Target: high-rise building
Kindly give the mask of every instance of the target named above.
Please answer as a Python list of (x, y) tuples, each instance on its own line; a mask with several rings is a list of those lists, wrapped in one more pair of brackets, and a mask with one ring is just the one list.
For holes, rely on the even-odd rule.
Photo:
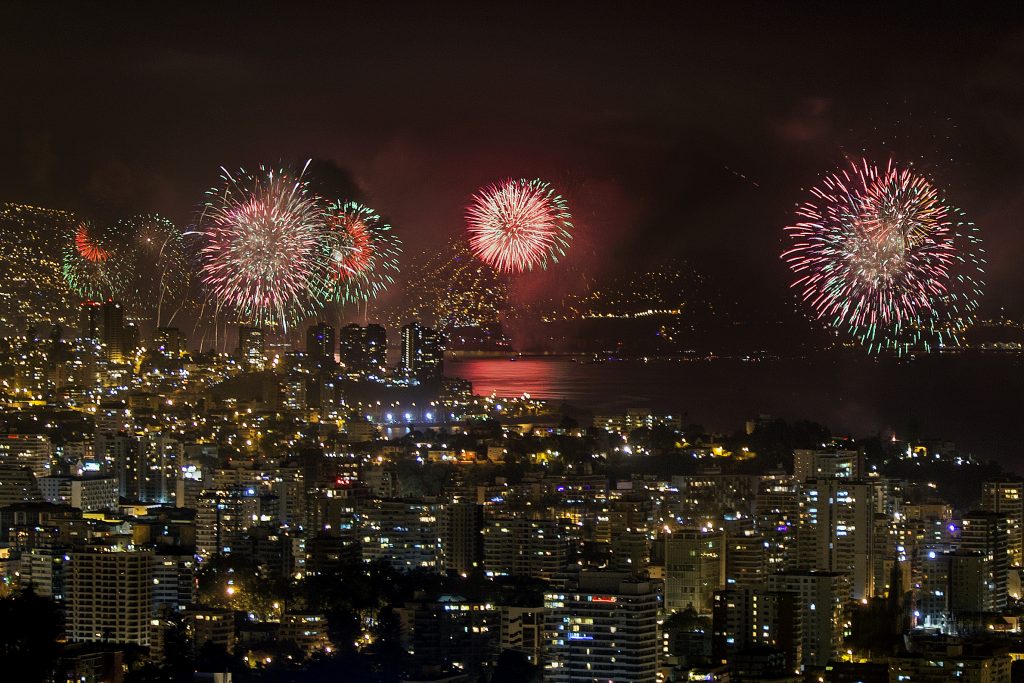
[(378, 324), (368, 324), (364, 330), (364, 347), (367, 361), (367, 366), (371, 374), (382, 376), (387, 366), (387, 333), (385, 328)]
[(915, 607), (918, 625), (928, 628), (936, 628), (944, 632), (950, 625), (950, 566), (951, 560), (948, 547), (937, 547), (933, 545), (926, 545), (920, 550), (917, 565), (917, 585)]
[(461, 596), (441, 595), (436, 600), (420, 597), (395, 610), (402, 624), (402, 639), (409, 653), (413, 671), (424, 673), (444, 669), (466, 672), (475, 678), (492, 658), (499, 639), (501, 615), (496, 605), (485, 602), (472, 602)]
[(353, 379), (382, 378), (386, 369), (387, 336), (385, 328), (376, 324), (370, 324), (364, 328), (356, 324), (351, 324), (339, 330), (339, 358), (346, 375)]
[(62, 603), (66, 596), (66, 583), (68, 563), (65, 559), (70, 548), (61, 544), (47, 542), (26, 550), (22, 551), (18, 581), (23, 586), (32, 586), (34, 592), (41, 597), (46, 597)]
[(956, 547), (958, 552), (964, 551), (976, 553), (984, 559), (983, 571), (986, 594), (980, 603), (985, 611), (1001, 611), (1007, 607), (1007, 576), (1009, 569), (1009, 553), (1008, 518), (1006, 514), (1001, 512), (971, 511), (963, 516), (961, 535)]
[(50, 473), (54, 454), (53, 444), (49, 436), (42, 434), (1, 434), (0, 439), (0, 464), (30, 468), (35, 477), (44, 477)]
[(760, 585), (768, 572), (768, 543), (763, 535), (748, 530), (741, 533), (729, 534), (727, 538), (725, 577), (725, 584), (729, 587), (743, 587)]
[(1024, 566), (1024, 481), (988, 481), (983, 484), (981, 509), (986, 511), (1002, 513), (1007, 516), (1008, 532), (1008, 548), (1010, 565), (1014, 567)]
[(158, 327), (154, 336), (154, 352), (159, 356), (167, 360), (176, 360), (181, 357), (183, 346), (183, 340), (179, 329), (175, 327)]
[(306, 352), (312, 364), (319, 366), (328, 366), (333, 364), (335, 344), (335, 329), (327, 323), (320, 322), (310, 326), (307, 330), (306, 343)]
[(864, 476), (863, 467), (863, 454), (857, 451), (840, 450), (836, 451), (828, 451), (801, 449), (795, 449), (794, 454), (794, 475), (799, 483), (809, 479), (835, 478), (856, 479)]
[(481, 567), (483, 560), (483, 506), (474, 502), (464, 501), (452, 503), (443, 507), (439, 515), (439, 525), (442, 563), (444, 570), (466, 575)]
[(436, 510), (433, 504), (412, 500), (378, 500), (370, 502), (364, 511), (361, 532), (363, 560), (369, 562), (383, 560), (389, 562), (396, 571), (408, 572), (418, 568), (436, 568), (438, 558), (438, 534)]
[(229, 555), (241, 544), (249, 527), (277, 517), (277, 496), (262, 495), (255, 487), (235, 485), (218, 490), (206, 490), (198, 497), (196, 517), (196, 539), (197, 553), (205, 558), (220, 554)]
[(0, 507), (12, 505), (17, 503), (42, 501), (42, 495), (36, 478), (30, 468), (16, 465), (0, 464)]
[(794, 567), (796, 562), (796, 535), (800, 512), (800, 486), (795, 476), (786, 474), (769, 474), (761, 477), (756, 495), (754, 516), (757, 527), (766, 540), (766, 559), (767, 571), (771, 572)]
[(266, 365), (265, 339), (262, 330), (256, 327), (244, 326), (239, 326), (238, 333), (239, 337), (237, 353), (238, 360), (244, 369), (248, 371), (261, 371), (265, 369)]
[(545, 593), (547, 657), (545, 680), (561, 683), (581, 681), (615, 681), (619, 683), (654, 683), (657, 679), (658, 634), (657, 618), (660, 602), (656, 585), (649, 581), (634, 579), (626, 572), (582, 572), (575, 586), (560, 591)]
[(338, 330), (338, 339), (339, 361), (345, 373), (350, 376), (357, 377), (362, 373), (364, 366), (364, 328), (356, 323), (352, 323)]
[(487, 575), (531, 576), (550, 580), (565, 571), (569, 553), (569, 540), (555, 519), (537, 519), (522, 517), (501, 516), (491, 518), (485, 523), (483, 531), (484, 549), (484, 564)]
[(710, 614), (712, 607), (714, 591), (722, 588), (725, 582), (725, 538), (722, 532), (697, 529), (682, 529), (665, 535), (665, 610), (672, 611), (693, 608), (699, 612)]
[(442, 337), (438, 331), (414, 321), (401, 329), (401, 353), (399, 367), (399, 373), (407, 378), (421, 382), (439, 379), (443, 376), (443, 361), (444, 347)]
[(99, 343), (102, 331), (102, 304), (94, 301), (85, 301), (80, 305), (79, 314), (79, 328), (81, 337)]
[(199, 605), (192, 605), (185, 609), (185, 620), (187, 631), (194, 648), (200, 649), (208, 643), (220, 646), (228, 653), (233, 652), (235, 644), (235, 613), (230, 609)]
[(134, 326), (125, 323), (123, 310), (119, 302), (108, 300), (102, 304), (102, 325), (100, 331), (100, 341), (103, 346), (106, 359), (112, 363), (123, 364), (128, 362), (137, 341), (137, 331)]
[(166, 503), (173, 502), (177, 487), (177, 478), (180, 472), (184, 452), (182, 444), (172, 436), (164, 432), (151, 431), (139, 438), (139, 454), (135, 476), (135, 495), (140, 501)]
[(153, 552), (148, 550), (125, 550), (103, 546), (88, 546), (73, 552), (71, 556), (70, 574), (67, 580), (67, 610), (66, 629), (69, 640), (76, 642), (101, 642), (124, 643), (148, 646), (153, 584)]
[(118, 506), (118, 483), (116, 478), (103, 475), (91, 475), (81, 476), (60, 475), (43, 477), (37, 480), (43, 498), (48, 502), (69, 505), (87, 512), (102, 510), (116, 510)]
[(118, 495), (133, 500), (140, 500), (142, 488), (140, 478), (145, 478), (145, 470), (140, 466), (141, 460), (141, 446), (138, 438), (123, 431), (113, 433), (105, 431), (98, 433), (96, 440), (96, 455), (116, 477), (118, 484)]
[(544, 620), (544, 607), (529, 607), (501, 606), (500, 650), (512, 650), (523, 654), (532, 665), (540, 665), (543, 650)]
[(874, 594), (874, 574), (872, 562), (874, 521), (874, 487), (870, 482), (828, 478), (806, 480), (801, 489), (801, 507), (797, 533), (797, 568), (830, 572), (841, 572), (850, 576), (853, 599), (871, 598)]
[(839, 650), (842, 644), (844, 627), (843, 608), (850, 598), (849, 580), (846, 575), (834, 572), (804, 571), (797, 570), (776, 573), (768, 576), (765, 586), (768, 591), (795, 593), (799, 602), (803, 639), (801, 647), (804, 666), (824, 666)]
[(293, 643), (308, 656), (316, 652), (330, 651), (328, 635), (327, 618), (323, 613), (313, 611), (297, 612), (290, 611), (282, 615), (279, 636), (280, 641)]
[(714, 595), (712, 652), (715, 659), (725, 659), (735, 653), (761, 646), (771, 647), (785, 653), (787, 670), (796, 671), (803, 663), (803, 613), (797, 592), (770, 591), (760, 587), (742, 587), (716, 591)]
[(948, 600), (947, 604), (949, 623), (948, 629), (954, 631), (966, 626), (968, 630), (973, 630), (971, 625), (976, 624), (980, 629), (982, 618), (996, 611), (992, 577), (992, 562), (990, 557), (980, 551), (958, 550), (945, 555), (948, 574)]
[(153, 592), (152, 597), (154, 609), (164, 606), (177, 611), (194, 602), (196, 597), (195, 558), (191, 548), (179, 548), (163, 546), (155, 552), (153, 566)]

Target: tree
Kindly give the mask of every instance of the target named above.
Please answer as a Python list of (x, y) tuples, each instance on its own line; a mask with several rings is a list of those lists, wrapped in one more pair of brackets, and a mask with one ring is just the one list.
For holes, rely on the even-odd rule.
[(0, 600), (0, 670), (7, 672), (19, 672), (18, 681), (50, 681), (61, 649), (56, 640), (60, 634), (61, 620), (55, 605), (51, 600), (36, 595), (29, 589), (14, 596)]
[(535, 683), (540, 681), (540, 668), (529, 663), (525, 654), (514, 650), (503, 650), (499, 656), (490, 683)]

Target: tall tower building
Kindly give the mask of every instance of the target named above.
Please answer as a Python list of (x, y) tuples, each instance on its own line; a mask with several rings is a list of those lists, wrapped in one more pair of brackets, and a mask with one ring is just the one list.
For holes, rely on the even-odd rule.
[(725, 584), (729, 587), (743, 587), (760, 585), (768, 572), (768, 542), (764, 536), (748, 530), (742, 533), (729, 534), (727, 538)]
[(161, 327), (156, 330), (154, 337), (154, 349), (156, 354), (165, 359), (170, 360), (175, 360), (181, 357), (183, 346), (183, 340), (179, 329), (175, 327)]
[(119, 303), (109, 300), (102, 304), (102, 324), (100, 332), (100, 340), (104, 347), (107, 360), (114, 363), (126, 363), (131, 352), (131, 330), (125, 325), (123, 309)]
[(797, 449), (794, 452), (794, 474), (799, 483), (809, 479), (835, 478), (852, 479), (863, 477), (863, 455), (857, 451), (840, 450), (836, 451), (828, 451)]
[(153, 583), (153, 552), (149, 550), (123, 550), (102, 546), (89, 546), (73, 552), (67, 586), (67, 615), (66, 628), (69, 639), (75, 642), (103, 642), (126, 643), (148, 646)]
[(247, 371), (262, 371), (266, 368), (265, 339), (261, 329), (248, 326), (240, 326), (238, 331), (239, 337), (237, 356), (240, 363)]
[(339, 360), (346, 375), (354, 378), (362, 376), (364, 368), (364, 358), (363, 351), (364, 329), (359, 325), (354, 323), (341, 328), (338, 332)]
[(945, 631), (949, 624), (950, 612), (950, 580), (951, 558), (948, 548), (927, 543), (919, 552), (917, 567), (917, 579), (919, 586), (916, 592), (915, 608), (917, 613), (918, 625), (927, 628), (935, 628)]
[(30, 468), (35, 477), (43, 477), (50, 474), (54, 459), (54, 446), (49, 436), (42, 434), (5, 434), (0, 437), (0, 465), (10, 465)]
[(79, 312), (79, 324), (80, 336), (85, 339), (90, 339), (96, 342), (100, 340), (102, 329), (102, 304), (94, 301), (86, 301), (81, 304)]
[(768, 591), (795, 593), (798, 600), (803, 641), (801, 645), (803, 664), (807, 666), (824, 666), (839, 650), (842, 644), (844, 627), (843, 608), (850, 598), (849, 582), (846, 575), (833, 572), (803, 571), (787, 571), (767, 576), (766, 587)]
[(808, 479), (801, 489), (801, 506), (797, 532), (797, 566), (802, 569), (844, 573), (850, 577), (853, 598), (858, 600), (874, 596), (872, 556), (874, 521), (874, 485), (866, 481), (834, 479)]
[(443, 374), (443, 358), (444, 348), (441, 336), (436, 330), (422, 325), (416, 321), (403, 327), (401, 331), (401, 353), (399, 367), (399, 373), (408, 378), (422, 382), (441, 378)]
[(378, 378), (383, 377), (386, 365), (387, 337), (385, 328), (376, 324), (371, 324), (364, 328), (356, 324), (351, 324), (339, 330), (339, 358), (347, 376), (354, 379)]
[(991, 481), (983, 483), (981, 509), (985, 511), (1002, 513), (1006, 515), (1008, 528), (1008, 548), (1010, 565), (1016, 567), (1024, 566), (1024, 482), (1016, 481)]
[(705, 531), (698, 529), (683, 529), (665, 535), (665, 609), (669, 611), (683, 610), (691, 607), (700, 613), (711, 613), (714, 591), (723, 587), (725, 582), (725, 537), (721, 531)]
[(760, 646), (775, 648), (785, 653), (787, 670), (796, 671), (803, 663), (802, 647), (804, 639), (802, 618), (803, 613), (799, 597), (796, 592), (768, 591), (761, 587), (743, 587), (716, 591), (714, 596), (712, 653), (716, 659), (725, 659), (734, 653)]
[(444, 570), (466, 575), (483, 565), (483, 506), (474, 502), (464, 501), (450, 504), (444, 507), (439, 514), (439, 528), (441, 540), (441, 552)]
[(581, 572), (576, 586), (561, 592), (550, 592), (545, 595), (545, 606), (548, 611), (545, 630), (548, 649), (545, 679), (557, 683), (569, 683), (579, 681), (615, 681), (619, 683), (654, 683), (657, 679), (658, 629), (657, 618), (660, 603), (656, 587), (650, 581), (630, 579), (627, 572)]
[(484, 545), (484, 565), (488, 575), (530, 576), (551, 580), (565, 571), (569, 556), (570, 541), (555, 519), (551, 519), (505, 516), (497, 516), (488, 519), (483, 529)]
[(1007, 607), (1007, 576), (1009, 568), (1008, 535), (1007, 515), (1000, 512), (972, 511), (964, 515), (960, 540), (957, 544), (957, 553), (970, 552), (976, 553), (983, 559), (984, 583), (989, 594), (981, 602), (985, 607), (984, 611), (1001, 611)]
[(755, 502), (755, 522), (766, 541), (766, 569), (768, 573), (794, 567), (796, 562), (796, 533), (798, 525), (800, 509), (800, 486), (794, 475), (780, 474), (770, 474), (760, 477)]
[(307, 330), (306, 343), (306, 352), (312, 363), (322, 366), (332, 364), (334, 360), (335, 336), (335, 329), (327, 323), (320, 322), (310, 326)]
[(376, 324), (370, 324), (365, 327), (364, 350), (368, 369), (371, 374), (379, 377), (383, 375), (387, 365), (387, 335), (386, 330), (383, 326)]
[(388, 561), (397, 572), (409, 572), (419, 568), (435, 568), (437, 564), (438, 521), (434, 504), (410, 500), (375, 500), (363, 512), (362, 539), (362, 558), (368, 562), (383, 560)]

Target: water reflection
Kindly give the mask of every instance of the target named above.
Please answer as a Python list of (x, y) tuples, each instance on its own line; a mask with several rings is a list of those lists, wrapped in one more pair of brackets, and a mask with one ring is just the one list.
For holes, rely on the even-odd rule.
[(824, 354), (815, 357), (749, 362), (725, 358), (711, 362), (623, 361), (592, 364), (563, 358), (478, 359), (446, 362), (446, 373), (472, 381), (475, 393), (515, 397), (527, 392), (534, 397), (598, 412), (620, 411), (633, 407), (650, 408), (702, 424), (708, 428), (730, 432), (742, 429), (744, 421), (764, 413), (789, 420), (808, 419), (824, 423), (835, 432), (862, 435), (896, 433), (902, 437), (914, 431), (921, 436), (956, 440), (961, 450), (997, 459), (1012, 467), (1019, 451), (1018, 430), (1020, 398), (1024, 393), (1024, 370), (1017, 356), (930, 357), (907, 362), (855, 354)]

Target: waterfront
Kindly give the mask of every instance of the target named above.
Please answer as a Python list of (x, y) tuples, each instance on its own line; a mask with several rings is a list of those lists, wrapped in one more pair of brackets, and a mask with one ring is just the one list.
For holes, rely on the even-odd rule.
[(1024, 393), (1024, 361), (1017, 355), (927, 357), (911, 361), (846, 354), (823, 354), (807, 358), (748, 361), (721, 358), (711, 361), (627, 360), (590, 363), (565, 357), (539, 357), (471, 359), (446, 362), (446, 373), (473, 381), (474, 393), (516, 396), (527, 393), (558, 405), (563, 402), (594, 413), (623, 411), (631, 407), (643, 407), (666, 413), (684, 415), (684, 421), (727, 432), (742, 429), (745, 420), (768, 414), (790, 420), (809, 419), (828, 425), (834, 432), (859, 435), (896, 433), (901, 438), (914, 429), (923, 437), (955, 440), (961, 448), (1014, 469), (1019, 469), (1021, 397)]

